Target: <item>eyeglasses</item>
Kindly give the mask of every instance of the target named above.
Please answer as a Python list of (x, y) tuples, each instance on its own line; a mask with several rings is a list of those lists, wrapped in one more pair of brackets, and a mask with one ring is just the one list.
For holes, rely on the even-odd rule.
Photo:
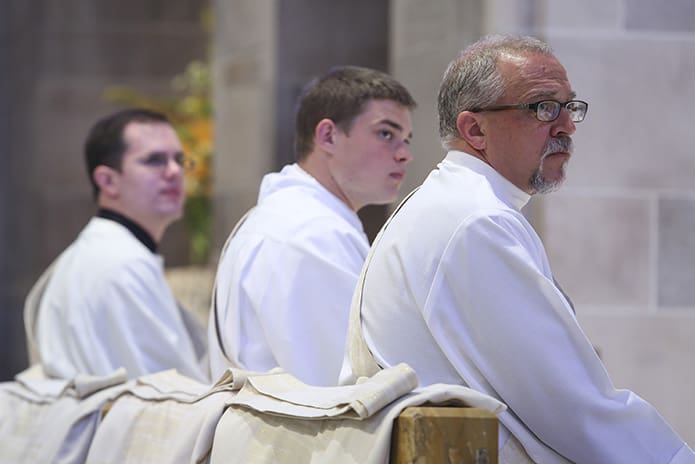
[(487, 108), (481, 108), (470, 110), (473, 112), (494, 111), (498, 111), (514, 109), (526, 109), (534, 111), (535, 116), (539, 121), (546, 122), (550, 122), (554, 121), (558, 118), (563, 107), (567, 110), (572, 121), (576, 123), (584, 121), (588, 107), (588, 103), (580, 100), (573, 100), (563, 103), (553, 100), (544, 100), (534, 103), (527, 104), (505, 105), (495, 106)]
[(162, 152), (156, 152), (148, 154), (148, 156), (138, 161), (145, 166), (150, 168), (163, 170), (167, 168), (171, 160), (172, 160), (186, 172), (191, 171), (195, 166), (194, 160), (188, 158), (182, 153), (177, 153), (172, 157)]

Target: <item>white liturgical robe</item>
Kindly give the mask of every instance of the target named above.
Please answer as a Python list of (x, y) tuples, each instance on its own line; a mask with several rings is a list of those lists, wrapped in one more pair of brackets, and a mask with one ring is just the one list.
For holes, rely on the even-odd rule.
[[(29, 299), (25, 313), (30, 346), (38, 357), (48, 375), (66, 379), (72, 378), (79, 374), (106, 375), (121, 367), (125, 368), (130, 378), (171, 369), (200, 381), (209, 381), (193, 342), (182, 312), (165, 280), (162, 257), (153, 253), (124, 226), (110, 219), (93, 217), (77, 238), (58, 258), (54, 263), (34, 316)], [(35, 317), (32, 327), (30, 321)]]
[[(422, 386), (438, 383), (461, 384), (497, 398), (509, 407), (500, 414), (500, 448), (519, 440), (531, 460), (544, 463), (695, 463), (695, 455), (650, 404), (631, 391), (615, 389), (600, 360), (579, 325), (567, 299), (555, 284), (542, 242), (520, 211), (530, 197), (505, 179), (486, 163), (466, 153), (451, 151), (396, 214), (377, 240), (365, 271), (364, 286), (359, 285), (355, 297), (356, 310), (361, 288), (361, 325), (363, 337), (375, 360), (383, 367), (406, 363), (414, 369)], [(343, 370), (344, 381), (350, 381), (349, 368)]]
[(369, 246), (359, 218), (348, 206), (297, 165), (284, 166), (281, 172), (266, 175), (262, 182), (257, 205), (228, 243), (220, 259), (216, 277), (216, 293), (209, 326), (209, 345), (212, 377), (220, 374), (227, 366), (256, 371), (266, 371), (279, 366), (309, 385), (337, 385), (343, 354), (351, 296)]

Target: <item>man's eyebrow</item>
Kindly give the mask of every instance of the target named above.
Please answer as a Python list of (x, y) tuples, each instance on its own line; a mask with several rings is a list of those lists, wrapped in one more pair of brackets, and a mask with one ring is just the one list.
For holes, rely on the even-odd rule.
[(168, 155), (167, 154), (167, 153), (161, 150), (151, 150), (145, 153), (145, 157), (159, 156), (159, 157)]
[[(552, 99), (556, 99), (557, 97), (557, 92), (553, 91), (542, 91), (532, 95), (530, 98), (533, 99), (543, 98)], [(569, 95), (569, 100), (572, 100), (576, 98), (576, 93), (575, 91), (571, 91)]]
[(399, 124), (389, 119), (385, 118), (385, 119), (380, 120), (376, 123), (379, 124), (385, 124), (390, 126), (395, 129), (402, 132), (403, 131), (403, 127)]
[[(386, 118), (381, 120), (376, 124), (385, 124), (399, 131), (399, 132), (403, 132), (404, 130), (402, 126), (394, 121), (391, 120)], [(412, 138), (412, 132), (407, 135), (407, 138)]]
[(147, 151), (147, 156), (153, 156), (151, 155), (160, 156), (166, 156), (170, 153), (173, 153), (174, 156), (179, 155), (184, 155), (185, 153), (181, 150), (175, 150), (170, 152), (170, 151), (154, 149), (148, 152)]

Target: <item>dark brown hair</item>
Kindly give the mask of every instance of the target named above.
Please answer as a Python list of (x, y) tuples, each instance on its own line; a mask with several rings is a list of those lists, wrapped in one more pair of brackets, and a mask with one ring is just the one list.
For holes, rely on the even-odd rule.
[(366, 104), (372, 100), (389, 100), (394, 101), (412, 110), (417, 104), (406, 88), (390, 75), (373, 69), (353, 66), (343, 66), (330, 69), (328, 73), (321, 77), (313, 80), (307, 85), (299, 97), (296, 115), (295, 160), (302, 161), (313, 149), (315, 127), (324, 117), (331, 120), (343, 131), (348, 133), (353, 121), (364, 109)]

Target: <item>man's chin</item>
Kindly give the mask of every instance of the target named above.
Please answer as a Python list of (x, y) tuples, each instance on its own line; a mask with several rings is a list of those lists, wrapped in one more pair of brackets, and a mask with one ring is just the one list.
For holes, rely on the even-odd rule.
[(560, 188), (564, 182), (564, 178), (554, 181), (549, 181), (543, 180), (540, 182), (532, 184), (533, 194), (546, 194), (551, 193), (560, 189)]
[(561, 187), (565, 180), (564, 172), (555, 179), (549, 179), (544, 176), (540, 173), (536, 173), (531, 179), (529, 183), (533, 194), (545, 194), (553, 192), (557, 190)]
[(184, 211), (182, 207), (172, 207), (171, 209), (167, 208), (160, 210), (160, 215), (163, 219), (167, 219), (171, 223), (179, 220), (183, 217)]
[(379, 204), (386, 205), (392, 204), (394, 203), (398, 200), (399, 196), (399, 191), (395, 191), (397, 192), (393, 193), (386, 199), (382, 202)]
[(375, 196), (367, 205), (388, 205), (393, 203), (397, 201), (399, 193), (397, 189), (396, 191), (392, 191), (384, 194), (377, 198)]
[[(533, 194), (544, 194), (553, 192), (559, 189), (566, 179), (565, 170), (568, 162), (566, 161), (559, 167), (559, 171), (552, 169), (547, 165), (542, 165), (531, 178), (529, 184)], [(553, 172), (553, 178), (549, 178), (544, 173)]]

